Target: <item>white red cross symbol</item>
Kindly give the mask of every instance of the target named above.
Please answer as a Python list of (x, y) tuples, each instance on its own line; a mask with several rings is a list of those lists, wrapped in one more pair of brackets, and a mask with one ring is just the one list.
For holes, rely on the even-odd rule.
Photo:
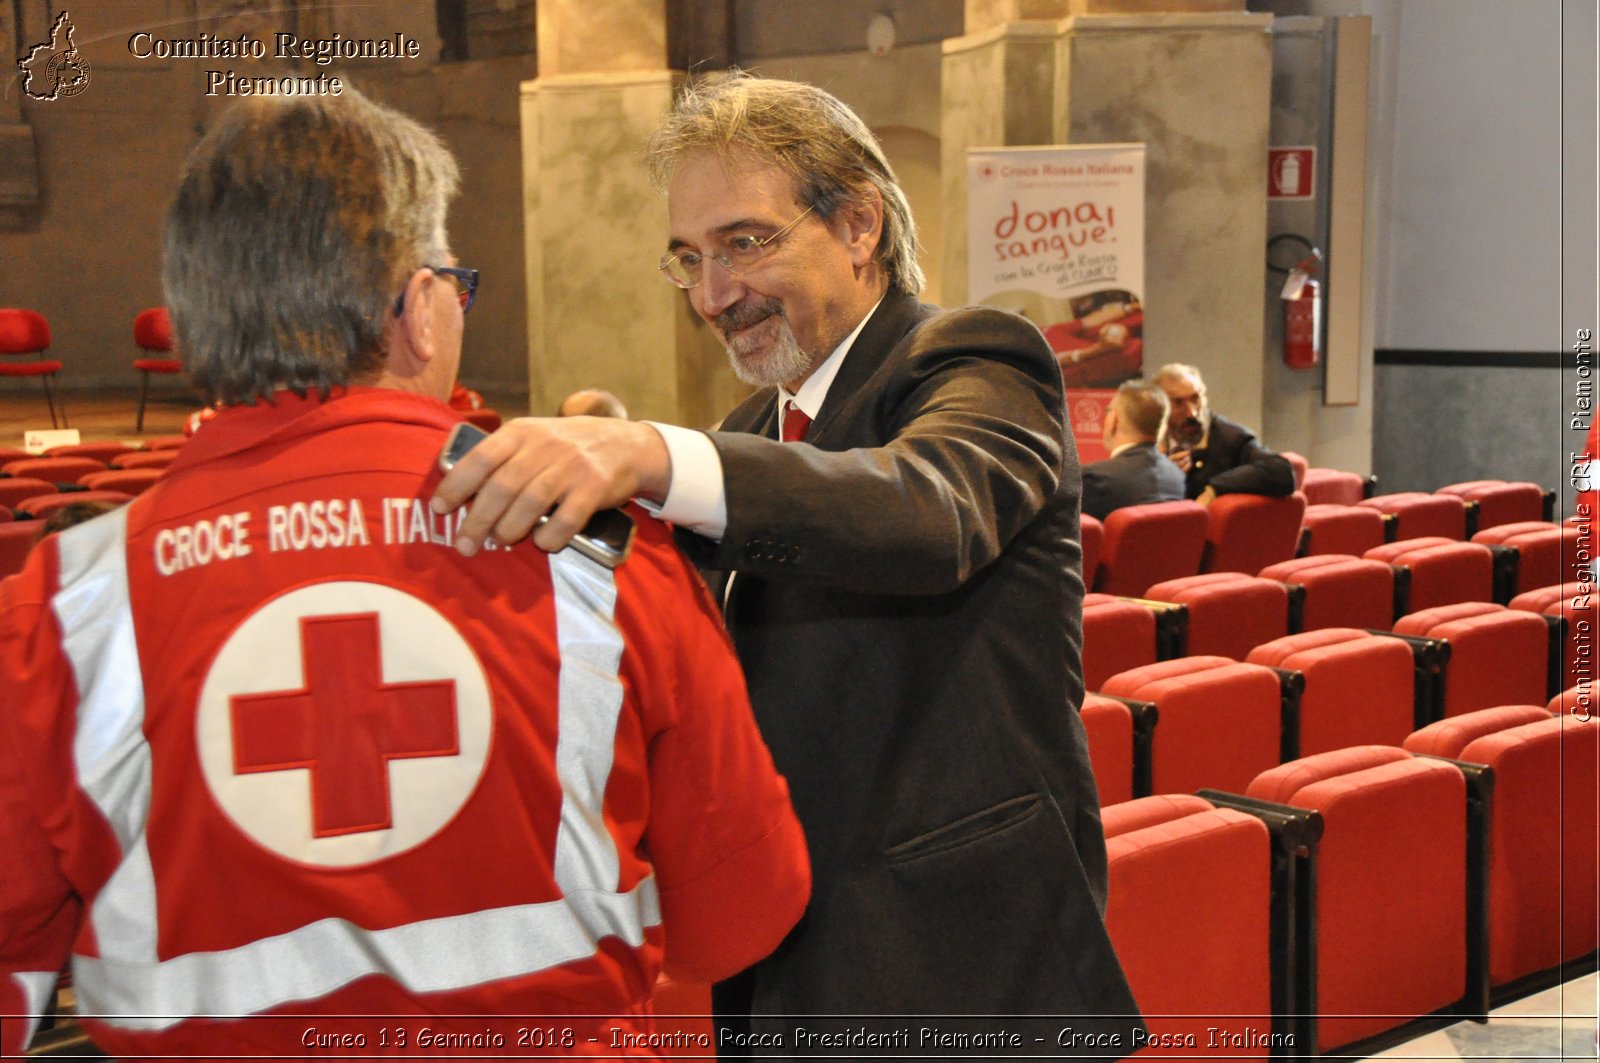
[(219, 652), (203, 684), (196, 733), (205, 778), (225, 813), (254, 840), (294, 861), (343, 867), (383, 858), (419, 845), (450, 821), (475, 788), (487, 756), (492, 720), (489, 695), (480, 663), (458, 631), (437, 610), (395, 587), (339, 580), (300, 588), (268, 602), (240, 624)]

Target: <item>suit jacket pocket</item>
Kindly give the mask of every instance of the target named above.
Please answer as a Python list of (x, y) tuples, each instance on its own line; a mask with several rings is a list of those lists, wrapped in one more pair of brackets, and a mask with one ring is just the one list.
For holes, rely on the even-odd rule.
[(1038, 813), (1044, 803), (1042, 796), (1036, 793), (1011, 798), (892, 846), (885, 850), (886, 861), (891, 865), (901, 865), (959, 848), (991, 837), (1025, 822)]

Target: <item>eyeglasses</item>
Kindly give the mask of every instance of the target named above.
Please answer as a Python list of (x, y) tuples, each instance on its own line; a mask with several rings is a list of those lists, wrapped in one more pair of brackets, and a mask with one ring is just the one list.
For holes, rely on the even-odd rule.
[[(424, 265), (420, 268), (428, 269), (434, 273), (449, 276), (457, 288), (457, 297), (464, 313), (470, 310), (474, 302), (480, 274), (479, 269), (445, 266)], [(396, 316), (402, 315), (404, 308), (404, 289), (395, 301), (394, 312)]]
[(814, 210), (813, 205), (769, 237), (761, 238), (745, 235), (735, 236), (725, 245), (705, 255), (693, 250), (685, 250), (663, 256), (658, 268), (677, 288), (688, 289), (697, 286), (703, 278), (705, 261), (710, 258), (730, 274), (738, 275), (755, 268), (798, 223)]

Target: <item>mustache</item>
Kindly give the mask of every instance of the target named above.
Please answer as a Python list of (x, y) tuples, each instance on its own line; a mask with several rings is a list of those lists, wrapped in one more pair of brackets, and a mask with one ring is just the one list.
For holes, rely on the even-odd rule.
[(783, 311), (780, 303), (775, 299), (769, 299), (758, 302), (743, 301), (727, 308), (715, 318), (715, 326), (725, 334), (752, 326), (774, 315), (781, 315)]

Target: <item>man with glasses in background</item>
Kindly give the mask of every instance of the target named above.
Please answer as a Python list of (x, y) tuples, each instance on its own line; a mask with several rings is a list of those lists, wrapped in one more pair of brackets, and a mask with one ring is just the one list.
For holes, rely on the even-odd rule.
[(343, 96), (253, 100), (226, 111), (190, 157), (167, 219), (163, 280), (191, 380), (220, 410), (156, 485), (129, 506), (46, 539), (22, 574), (0, 585), (0, 850), (0, 1008), (4, 1055), (20, 1054), (70, 952), (79, 1011), (98, 1045), (117, 1058), (426, 1054), (657, 1055), (650, 1000), (661, 970), (695, 981), (728, 976), (772, 950), (801, 914), (809, 886), (803, 835), (751, 715), (739, 667), (704, 588), (664, 527), (640, 513), (631, 557), (618, 564), (521, 545), (464, 558), (451, 547), (455, 521), (427, 511), (436, 458), (457, 417), (447, 406), (478, 273), (453, 263), (444, 225), (458, 167), (437, 139), (414, 122), (347, 89)]
[[(815, 890), (804, 920), (771, 957), (716, 989), (723, 1052), (804, 1048), (797, 1029), (864, 1028), (878, 1040), (834, 1043), (870, 1050), (936, 1051), (940, 1045), (893, 1043), (904, 1016), (1071, 1015), (1076, 1051), (1119, 1056), (1136, 1049), (1137, 1012), (1102, 921), (1108, 867), (1081, 721), (1079, 470), (1065, 414), (1061, 373), (1045, 339), (1023, 318), (992, 308), (945, 311), (916, 302), (923, 283), (910, 208), (876, 139), (843, 103), (808, 84), (717, 74), (687, 89), (651, 141), (648, 164), (667, 194), (670, 240), (660, 268), (725, 344), (736, 375), (761, 389), (711, 432), (587, 418), (512, 421), (456, 466), (433, 500), (442, 512), (477, 496), (456, 538), (460, 550), (519, 540), (548, 512), (533, 541), (555, 550), (598, 508), (641, 495), (681, 528), (680, 542), (712, 577), (746, 673), (759, 725), (792, 789), (811, 852)], [(966, 1025), (990, 1036), (1007, 1024), (969, 1019)]]

